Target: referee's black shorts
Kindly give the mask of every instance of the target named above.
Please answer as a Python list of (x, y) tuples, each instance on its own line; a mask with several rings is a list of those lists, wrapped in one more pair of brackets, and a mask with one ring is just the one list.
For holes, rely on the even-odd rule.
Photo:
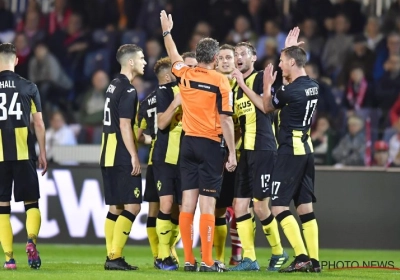
[(220, 147), (220, 143), (210, 139), (201, 137), (184, 136), (180, 148), (180, 159), (182, 191), (199, 188), (199, 194), (206, 196), (219, 197), (222, 183), (224, 166), (225, 149)]

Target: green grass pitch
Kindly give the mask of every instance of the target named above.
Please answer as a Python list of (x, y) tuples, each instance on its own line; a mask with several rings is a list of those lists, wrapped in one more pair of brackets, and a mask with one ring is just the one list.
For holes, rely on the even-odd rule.
[[(160, 271), (153, 268), (150, 249), (146, 246), (134, 246), (130, 245), (125, 248), (124, 254), (128, 263), (139, 266), (139, 271), (105, 271), (103, 267), (105, 259), (105, 246), (73, 245), (56, 245), (38, 244), (43, 266), (38, 270), (33, 270), (28, 267), (27, 260), (24, 250), (24, 244), (15, 244), (14, 253), (18, 269), (14, 271), (0, 270), (0, 279), (59, 280), (96, 280), (127, 279), (131, 280), (152, 279), (161, 280), (200, 279), (238, 279), (242, 280), (253, 279), (309, 279), (400, 279), (400, 270), (376, 269), (353, 269), (331, 270), (325, 268), (321, 274), (302, 273), (284, 274), (265, 271), (270, 251), (264, 248), (257, 248), (256, 252), (262, 271), (258, 272), (243, 272), (211, 273), (185, 273), (181, 267), (178, 271)], [(333, 250), (323, 249), (320, 253), (321, 260), (333, 262), (346, 261), (356, 261), (362, 266), (364, 262), (378, 261), (382, 263), (392, 261), (396, 268), (400, 267), (400, 251), (347, 250)], [(183, 261), (183, 252), (180, 248), (178, 252), (181, 262)], [(293, 251), (288, 249), (289, 256), (293, 256)], [(230, 248), (226, 248), (226, 255), (230, 254)], [(196, 255), (199, 259), (199, 250), (195, 249)]]

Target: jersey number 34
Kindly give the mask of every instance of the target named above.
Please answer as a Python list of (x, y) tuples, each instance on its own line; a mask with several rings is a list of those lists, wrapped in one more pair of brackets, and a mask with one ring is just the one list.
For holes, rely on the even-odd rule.
[(23, 113), (21, 109), (21, 103), (17, 102), (18, 96), (18, 92), (14, 92), (9, 108), (6, 107), (7, 101), (7, 97), (6, 93), (0, 93), (0, 121), (2, 121), (7, 120), (9, 115), (10, 116), (15, 115), (17, 120), (21, 120)]

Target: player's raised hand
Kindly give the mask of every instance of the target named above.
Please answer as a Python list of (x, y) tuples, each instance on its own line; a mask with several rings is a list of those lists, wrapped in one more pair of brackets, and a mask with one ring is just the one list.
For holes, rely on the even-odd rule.
[(239, 86), (243, 85), (244, 84), (244, 80), (243, 75), (236, 67), (232, 73), (232, 77), (235, 78)]
[(274, 71), (273, 66), (270, 62), (265, 69), (264, 71), (263, 80), (264, 85), (268, 85), (272, 86), (275, 81), (277, 75), (277, 71)]
[(299, 42), (297, 41), (300, 33), (300, 31), (299, 27), (294, 27), (294, 28), (290, 30), (286, 38), (285, 43), (285, 48), (287, 48), (293, 46), (298, 46), (302, 44), (304, 44), (304, 42), (302, 41)]
[(131, 163), (133, 168), (131, 174), (132, 176), (136, 176), (140, 174), (141, 174), (141, 168), (139, 160), (137, 155), (131, 157)]
[(166, 11), (164, 10), (162, 10), (160, 14), (161, 25), (162, 29), (163, 32), (167, 31), (171, 31), (173, 27), (173, 24), (172, 15), (170, 14), (167, 15)]

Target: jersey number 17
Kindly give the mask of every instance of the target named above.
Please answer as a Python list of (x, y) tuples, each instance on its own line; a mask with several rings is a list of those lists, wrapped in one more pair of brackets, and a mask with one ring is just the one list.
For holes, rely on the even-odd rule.
[(317, 103), (318, 99), (314, 99), (312, 100), (308, 100), (306, 107), (306, 112), (303, 121), (303, 126), (305, 126), (310, 125), (313, 114), (316, 108)]

